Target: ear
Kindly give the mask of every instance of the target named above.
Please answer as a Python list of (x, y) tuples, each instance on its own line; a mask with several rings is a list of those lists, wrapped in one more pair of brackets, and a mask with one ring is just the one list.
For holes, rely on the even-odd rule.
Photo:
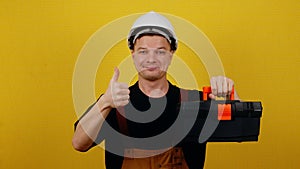
[(169, 51), (171, 52), (171, 59), (172, 59), (175, 52), (174, 50)]
[(135, 56), (133, 55), (134, 51), (134, 50), (131, 49), (130, 52), (132, 57)]

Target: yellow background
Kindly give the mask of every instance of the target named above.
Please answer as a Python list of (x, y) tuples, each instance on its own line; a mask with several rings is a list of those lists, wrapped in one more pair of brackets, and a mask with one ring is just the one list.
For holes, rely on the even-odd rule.
[[(96, 148), (86, 153), (78, 153), (72, 149), (71, 142), (73, 131), (73, 123), (77, 119), (72, 100), (72, 77), (77, 57), (81, 49), (90, 36), (97, 30), (106, 24), (121, 17), (134, 13), (146, 12), (152, 10), (172, 14), (186, 19), (202, 30), (210, 39), (219, 53), (227, 76), (231, 77), (235, 81), (237, 89), (241, 98), (247, 100), (262, 100), (264, 108), (259, 142), (247, 143), (209, 143), (207, 151), (206, 169), (224, 168), (233, 169), (246, 168), (264, 169), (299, 168), (300, 146), (299, 126), (300, 112), (299, 100), (300, 70), (300, 2), (296, 0), (254, 0), (250, 1), (226, 0), (221, 1), (213, 0), (185, 0), (145, 1), (137, 0), (125, 1), (121, 0), (101, 1), (33, 1), (1, 0), (0, 5), (0, 47), (0, 93), (1, 112), (0, 129), (0, 168), (7, 169), (34, 169), (38, 168), (49, 169), (57, 168), (65, 169), (69, 168), (76, 169), (86, 168), (93, 169), (103, 168), (103, 152), (100, 148)], [(106, 70), (104, 80), (97, 76), (95, 94), (103, 92), (113, 71)], [(205, 86), (208, 82), (206, 72), (199, 72), (199, 79)], [(188, 55), (189, 51), (181, 44), (182, 49), (177, 54)], [(127, 47), (125, 42), (120, 42), (115, 48)], [(113, 61), (105, 64), (108, 68), (113, 66), (117, 63)], [(190, 64), (193, 71), (197, 72), (197, 65)]]

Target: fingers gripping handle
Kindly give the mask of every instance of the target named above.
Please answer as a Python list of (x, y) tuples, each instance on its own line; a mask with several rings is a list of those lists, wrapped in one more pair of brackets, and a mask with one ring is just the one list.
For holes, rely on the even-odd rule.
[[(218, 107), (218, 120), (230, 120), (232, 119), (231, 114), (232, 116), (231, 109), (231, 104), (219, 104), (217, 105)], [(210, 86), (206, 87), (203, 87), (203, 100), (207, 100), (208, 98), (208, 96), (212, 91)], [(230, 100), (234, 100), (234, 87), (233, 87), (231, 92), (230, 95)]]
[[(203, 100), (208, 100), (209, 93), (210, 95), (212, 92), (212, 90), (210, 86), (207, 86), (203, 87)], [(232, 90), (230, 94), (230, 100), (234, 100), (234, 87), (232, 87)]]

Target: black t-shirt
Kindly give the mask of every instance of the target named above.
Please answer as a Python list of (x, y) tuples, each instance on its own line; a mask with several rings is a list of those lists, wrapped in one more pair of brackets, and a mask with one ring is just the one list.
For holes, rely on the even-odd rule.
[[(150, 98), (139, 89), (138, 83), (136, 83), (129, 88), (130, 92), (130, 103), (124, 108), (127, 120), (126, 120), (128, 132), (127, 135), (134, 138), (147, 138), (159, 135), (169, 129), (177, 119), (179, 111), (178, 107), (182, 98), (179, 88), (169, 83), (169, 89), (165, 97), (157, 98)], [(94, 145), (98, 144), (106, 139), (105, 144), (107, 150), (113, 149), (116, 151), (121, 151), (128, 146), (122, 139), (121, 137), (111, 136), (112, 131), (107, 129), (113, 129), (119, 133), (123, 133), (120, 129), (120, 124), (118, 121), (117, 113), (120, 113), (113, 108), (106, 119), (106, 124), (104, 122)], [(185, 158), (190, 169), (197, 168), (203, 168), (205, 157), (206, 144), (200, 144), (196, 142), (189, 142), (188, 144), (176, 143), (174, 144), (180, 145), (183, 149)], [(122, 167), (123, 157), (105, 150), (105, 160), (107, 169), (117, 169)], [(187, 100), (190, 101), (202, 100), (202, 92), (189, 90)], [(165, 141), (172, 141), (172, 138), (169, 138)], [(131, 146), (137, 144), (133, 143), (129, 143)], [(153, 143), (157, 145), (158, 143)]]

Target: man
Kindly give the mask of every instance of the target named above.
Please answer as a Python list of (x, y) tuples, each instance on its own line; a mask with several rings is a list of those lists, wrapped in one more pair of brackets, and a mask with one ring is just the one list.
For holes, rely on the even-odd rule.
[[(105, 139), (106, 147), (112, 147), (124, 151), (124, 155), (115, 154), (106, 150), (105, 154), (106, 168), (111, 168), (115, 169), (120, 168), (124, 169), (129, 168), (147, 168), (151, 169), (162, 168), (179, 168), (186, 169), (203, 168), (205, 157), (206, 143), (201, 144), (195, 141), (187, 144), (181, 142), (173, 146), (166, 146), (159, 151), (152, 152), (147, 146), (143, 149), (135, 147), (135, 143), (125, 143), (131, 144), (133, 156), (125, 153), (126, 146), (122, 143), (122, 139), (108, 139), (105, 127), (111, 127), (121, 133), (130, 137), (137, 138), (149, 138), (161, 134), (171, 127), (176, 120), (178, 113), (177, 105), (181, 103), (182, 97), (181, 89), (173, 85), (167, 80), (166, 75), (167, 69), (170, 64), (178, 43), (174, 30), (170, 22), (163, 16), (154, 12), (149, 12), (136, 20), (131, 29), (128, 38), (128, 45), (131, 51), (133, 61), (138, 74), (138, 81), (132, 86), (128, 87), (127, 84), (118, 82), (119, 70), (115, 67), (114, 74), (106, 91), (86, 112), (77, 123), (72, 143), (74, 148), (79, 151), (86, 151), (103, 140)], [(212, 94), (208, 95), (213, 100), (216, 96), (225, 97), (229, 95), (233, 86), (233, 81), (225, 77), (220, 76), (211, 78)], [(163, 102), (165, 106), (160, 115), (151, 121), (138, 122), (131, 119), (125, 119), (119, 116), (121, 111), (125, 106), (125, 117), (131, 114), (133, 117), (141, 115), (133, 111), (128, 111), (127, 107), (131, 106), (139, 112), (148, 112), (143, 114), (146, 116), (152, 113), (157, 113), (158, 110), (148, 111), (154, 107), (160, 107)], [(201, 100), (201, 91), (197, 91), (196, 99)], [(172, 142), (173, 140), (166, 139), (165, 142)]]

